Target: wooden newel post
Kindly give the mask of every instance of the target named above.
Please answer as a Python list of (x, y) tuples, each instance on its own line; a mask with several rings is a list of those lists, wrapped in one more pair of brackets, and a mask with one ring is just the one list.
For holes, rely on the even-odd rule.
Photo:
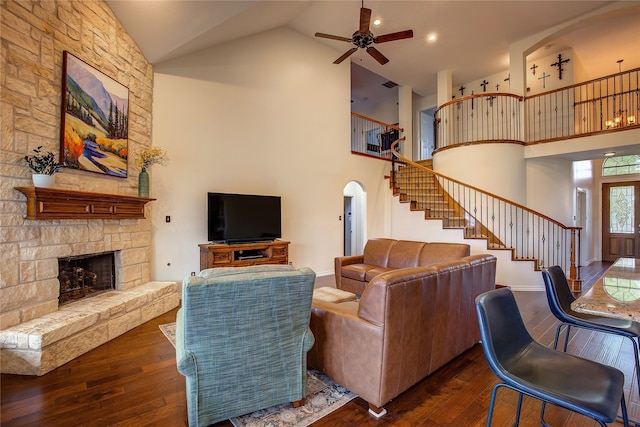
[(582, 280), (578, 278), (576, 261), (577, 248), (578, 246), (576, 237), (581, 229), (581, 227), (571, 227), (571, 242), (570, 261), (570, 265), (569, 276), (568, 280), (571, 290), (574, 294), (579, 295), (582, 291)]

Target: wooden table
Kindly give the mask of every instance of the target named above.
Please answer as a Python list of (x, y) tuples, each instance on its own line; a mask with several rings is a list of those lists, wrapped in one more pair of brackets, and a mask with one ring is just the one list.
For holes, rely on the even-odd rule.
[(572, 309), (578, 312), (623, 319), (630, 319), (640, 323), (640, 259), (628, 258), (619, 258), (591, 288), (572, 303)]

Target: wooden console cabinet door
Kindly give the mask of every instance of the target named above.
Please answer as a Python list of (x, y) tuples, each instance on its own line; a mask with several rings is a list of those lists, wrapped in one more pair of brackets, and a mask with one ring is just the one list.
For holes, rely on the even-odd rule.
[(278, 240), (271, 242), (266, 242), (235, 244), (200, 244), (200, 270), (211, 268), (222, 267), (233, 267), (268, 264), (288, 264), (288, 246), (290, 242)]

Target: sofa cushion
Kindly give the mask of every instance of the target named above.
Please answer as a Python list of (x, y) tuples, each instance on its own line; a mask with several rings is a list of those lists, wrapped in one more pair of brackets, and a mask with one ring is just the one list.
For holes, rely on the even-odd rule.
[(389, 267), (378, 267), (372, 266), (375, 267), (370, 269), (366, 272), (364, 280), (368, 283), (372, 279), (380, 274), (390, 271), (396, 270), (395, 268)]
[(341, 272), (343, 277), (345, 277), (356, 280), (364, 281), (366, 273), (370, 270), (375, 267), (374, 265), (360, 264), (349, 264), (351, 265), (346, 265), (342, 267)]
[(313, 289), (313, 302), (322, 301), (337, 303), (341, 303), (349, 301), (354, 301), (357, 299), (356, 294), (338, 289), (333, 287), (322, 287)]
[(417, 267), (421, 252), (427, 243), (423, 242), (400, 240), (392, 248), (390, 252), (387, 267), (396, 268)]
[(470, 245), (458, 243), (447, 243), (435, 242), (433, 243), (426, 243), (422, 249), (419, 258), (418, 265), (422, 266), (426, 266), (446, 261), (456, 260), (470, 255)]
[(398, 240), (382, 238), (380, 239), (370, 239), (365, 246), (363, 253), (363, 264), (386, 267), (388, 266), (389, 252), (390, 254), (391, 249), (397, 242)]

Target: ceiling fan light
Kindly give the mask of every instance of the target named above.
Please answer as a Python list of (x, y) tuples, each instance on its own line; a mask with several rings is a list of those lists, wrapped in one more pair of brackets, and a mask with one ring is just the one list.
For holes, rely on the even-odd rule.
[(432, 33), (427, 36), (427, 41), (431, 43), (435, 42), (437, 39), (437, 35), (436, 33)]

